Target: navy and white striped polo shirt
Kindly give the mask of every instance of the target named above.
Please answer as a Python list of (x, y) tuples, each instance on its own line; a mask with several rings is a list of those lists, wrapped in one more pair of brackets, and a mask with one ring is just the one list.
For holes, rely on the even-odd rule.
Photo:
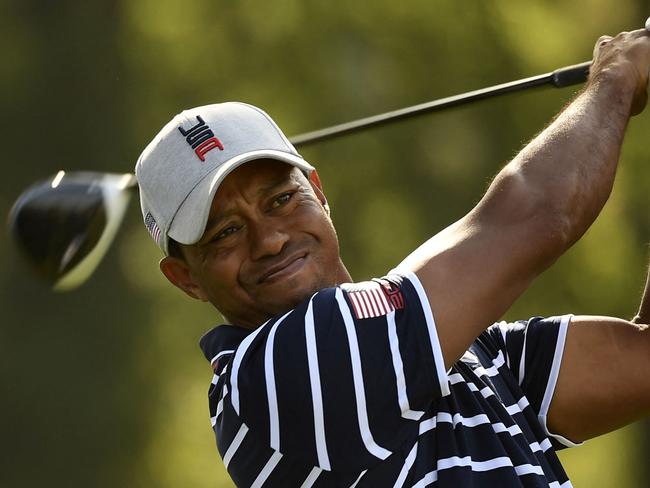
[(508, 324), (500, 322), (487, 329), (449, 371), (445, 370), (433, 316), (425, 293), (415, 274), (401, 270), (382, 279), (322, 290), (288, 313), (272, 319), (254, 331), (228, 325), (216, 327), (203, 337), (200, 345), (215, 371), (209, 393), (210, 413), (219, 451), (231, 477), (240, 487), (423, 487), (428, 486), (571, 487), (553, 448), (572, 445), (569, 441), (547, 432), (546, 418), (559, 370), (569, 316)]

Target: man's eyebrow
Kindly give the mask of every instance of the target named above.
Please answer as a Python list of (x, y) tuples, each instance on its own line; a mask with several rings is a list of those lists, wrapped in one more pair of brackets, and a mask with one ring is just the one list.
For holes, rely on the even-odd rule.
[[(275, 179), (267, 185), (260, 187), (255, 193), (256, 196), (272, 193), (279, 188), (293, 182), (298, 182), (289, 173)], [(233, 209), (219, 212), (219, 211), (209, 218), (205, 228), (204, 233), (208, 231), (234, 213)]]
[(233, 209), (228, 211), (220, 212), (216, 213), (213, 217), (209, 218), (204, 231), (204, 235), (213, 228), (215, 227), (232, 214), (234, 213)]
[(292, 177), (292, 173), (289, 173), (275, 179), (267, 185), (262, 187), (256, 192), (257, 196), (270, 193), (281, 187), (286, 185), (295, 181)]

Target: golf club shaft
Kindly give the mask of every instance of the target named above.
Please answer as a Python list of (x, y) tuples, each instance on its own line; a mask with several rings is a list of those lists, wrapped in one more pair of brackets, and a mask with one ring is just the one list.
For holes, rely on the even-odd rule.
[(580, 64), (560, 68), (552, 72), (485, 88), (424, 103), (360, 119), (291, 137), (290, 140), (294, 146), (300, 147), (344, 135), (353, 133), (441, 110), (492, 97), (542, 86), (549, 85), (559, 88), (586, 82), (591, 62), (585, 62)]
[[(591, 61), (560, 68), (552, 72), (488, 87), (411, 106), (400, 109), (363, 118), (291, 137), (289, 139), (294, 146), (301, 147), (345, 135), (430, 113), (501, 95), (549, 85), (558, 88), (584, 83), (587, 79)], [(127, 186), (133, 188), (137, 187), (137, 182), (134, 177)]]

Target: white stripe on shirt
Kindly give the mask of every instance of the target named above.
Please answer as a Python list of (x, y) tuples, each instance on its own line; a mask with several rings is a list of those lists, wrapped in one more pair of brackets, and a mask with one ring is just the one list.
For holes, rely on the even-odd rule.
[(456, 467), (470, 467), (472, 471), (479, 472), (489, 471), (503, 467), (513, 466), (512, 461), (509, 457), (504, 456), (486, 460), (484, 461), (475, 461), (469, 456), (459, 457), (458, 455), (447, 458), (437, 460), (437, 467), (439, 471)]
[(263, 330), (265, 324), (254, 331), (245, 338), (240, 344), (235, 353), (232, 365), (232, 369), (230, 377), (231, 389), (231, 403), (237, 415), (240, 415), (239, 406), (239, 400), (238, 379), (239, 369), (244, 356), (248, 348), (259, 333)]
[(567, 481), (561, 484), (558, 483), (560, 482), (554, 481), (549, 484), (549, 488), (573, 488), (573, 486), (570, 481), (571, 480), (567, 480)]
[(424, 411), (415, 411), (410, 409), (403, 367), (399, 345), (399, 341), (396, 328), (395, 317), (395, 312), (392, 311), (386, 315), (387, 322), (388, 334), (391, 352), (392, 361), (396, 378), (396, 387), (401, 414), (403, 418), (411, 420), (418, 420), (424, 415)]
[(226, 396), (228, 392), (227, 385), (224, 385), (222, 392), (222, 396), (217, 404), (216, 413), (214, 418), (215, 422), (214, 421), (213, 428), (216, 423), (216, 420), (223, 411), (223, 405), (224, 399)]
[(499, 375), (498, 369), (505, 364), (505, 359), (502, 351), (499, 352), (496, 358), (492, 360), (492, 366), (488, 367), (487, 369), (481, 366), (477, 367), (473, 372), (478, 376), (485, 375), (489, 377), (493, 377)]
[(454, 373), (449, 376), (449, 381), (452, 386), (459, 383), (464, 383), (472, 392), (476, 393), (480, 393), (486, 399), (492, 396), (495, 396), (493, 391), (488, 386), (484, 387), (480, 390), (478, 388), (475, 384), (471, 382), (467, 382), (459, 373)]
[(482, 461), (475, 461), (469, 456), (462, 457), (455, 456), (438, 460), (437, 465), (437, 469), (428, 473), (419, 481), (412, 488), (423, 488), (437, 481), (439, 471), (459, 467), (468, 467), (475, 472), (481, 472), (490, 471), (504, 467), (513, 467), (518, 475), (533, 474), (544, 475), (541, 467), (528, 464), (516, 466), (514, 466), (510, 458), (506, 457), (500, 457)]
[(350, 487), (351, 488), (355, 488), (363, 476), (366, 474), (367, 470), (367, 469), (363, 471), (362, 471), (359, 476), (356, 480)]
[[(498, 323), (497, 322), (497, 326), (504, 344), (505, 345), (507, 346), (507, 332), (508, 325), (506, 321), (502, 321)], [(506, 364), (508, 368), (511, 368), (510, 361), (510, 357), (507, 353), (506, 356)]]
[(525, 362), (527, 350), (527, 339), (528, 327), (524, 330), (523, 343), (520, 360), (519, 371), (518, 384), (521, 386), (523, 383), (525, 375)]
[(450, 394), (449, 384), (445, 368), (444, 361), (441, 349), (431, 306), (423, 287), (416, 274), (406, 268), (402, 269), (398, 267), (395, 272), (402, 274), (409, 280), (415, 289), (419, 298), (422, 311), (425, 317), (429, 338), (434, 358), (434, 362), (442, 398)]
[[(454, 430), (458, 424), (467, 428), (471, 428), (482, 425), (490, 425), (495, 433), (507, 433), (512, 437), (519, 435), (524, 435), (521, 429), (517, 424), (507, 427), (501, 422), (492, 423), (486, 414), (479, 414), (472, 417), (464, 417), (459, 413), (452, 414), (447, 412), (438, 412), (436, 416), (422, 421), (419, 425), (419, 435), (422, 435), (436, 428), (439, 423), (447, 423), (452, 424)], [(536, 452), (541, 451), (545, 452), (552, 447), (550, 440), (546, 439), (541, 443), (535, 442), (530, 443), (529, 446), (532, 452)]]
[(529, 403), (526, 397), (523, 397), (516, 403), (506, 407), (506, 411), (512, 416), (518, 413), (522, 413), (525, 408), (529, 406)]
[(478, 425), (489, 424), (490, 421), (486, 414), (479, 414), (475, 416), (465, 418), (459, 413), (455, 413), (452, 417), (452, 414), (447, 412), (438, 412), (435, 417), (425, 420), (420, 423), (419, 434), (421, 435), (430, 430), (434, 429), (439, 422), (452, 424), (454, 429), (458, 424), (468, 427), (474, 427)]
[(417, 455), (417, 451), (418, 443), (416, 442), (411, 450), (408, 455), (396, 481), (393, 488), (402, 488), (402, 487), (415, 460)]
[(210, 362), (211, 365), (215, 365), (214, 364), (220, 357), (224, 355), (233, 353), (235, 351), (233, 350), (223, 350), (225, 351), (221, 351), (212, 358)]
[(534, 466), (530, 464), (523, 465), (515, 466), (514, 469), (518, 476), (526, 475), (530, 474), (534, 474), (542, 476), (545, 474), (540, 466)]
[(227, 469), (232, 458), (233, 457), (243, 441), (248, 431), (246, 424), (242, 423), (240, 428), (227, 450), (223, 458), (223, 461), (226, 468)]
[(519, 434), (523, 434), (520, 427), (516, 423), (509, 427), (506, 427), (502, 422), (498, 422), (491, 424), (493, 429), (495, 433), (501, 433), (508, 432), (512, 436)]
[(305, 330), (308, 362), (312, 399), (316, 447), (319, 466), (327, 471), (331, 470), (325, 434), (321, 384), (315, 335), (315, 328), (313, 312), (313, 295), (309, 302), (305, 318)]
[(551, 433), (548, 428), (547, 423), (547, 417), (559, 374), (566, 338), (570, 321), (572, 316), (566, 315), (561, 318), (552, 365), (543, 399), (540, 407), (540, 411), (538, 415), (538, 419), (542, 427), (547, 435), (554, 438), (562, 444), (568, 447), (576, 447), (582, 443), (576, 443), (558, 434)]
[(361, 437), (368, 452), (381, 459), (386, 459), (392, 452), (380, 446), (375, 442), (369, 427), (364, 386), (363, 375), (361, 367), (360, 355), (355, 327), (348, 305), (344, 298), (342, 290), (339, 287), (336, 291), (336, 297), (346, 330), (351, 358), (352, 373), (356, 400), (357, 415)]
[(272, 327), (267, 338), (264, 360), (265, 364), (265, 375), (269, 415), (270, 447), (277, 451), (281, 450), (280, 449), (279, 417), (273, 358), (274, 339), (277, 328), (290, 313), (288, 312), (280, 318), (276, 322)]
[(314, 467), (311, 471), (308, 476), (303, 483), (300, 488), (311, 488), (318, 478), (322, 472), (323, 471), (322, 469), (318, 467)]
[(281, 459), (283, 455), (275, 450), (266, 464), (256, 478), (252, 484), (250, 488), (261, 488)]

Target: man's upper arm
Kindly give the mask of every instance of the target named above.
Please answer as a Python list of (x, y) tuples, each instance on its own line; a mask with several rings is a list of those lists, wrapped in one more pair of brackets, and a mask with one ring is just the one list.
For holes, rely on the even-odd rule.
[(650, 330), (642, 326), (611, 317), (577, 316), (572, 318), (568, 331), (559, 375), (550, 408), (548, 422), (550, 430), (576, 441), (582, 441), (614, 430), (650, 413)]

